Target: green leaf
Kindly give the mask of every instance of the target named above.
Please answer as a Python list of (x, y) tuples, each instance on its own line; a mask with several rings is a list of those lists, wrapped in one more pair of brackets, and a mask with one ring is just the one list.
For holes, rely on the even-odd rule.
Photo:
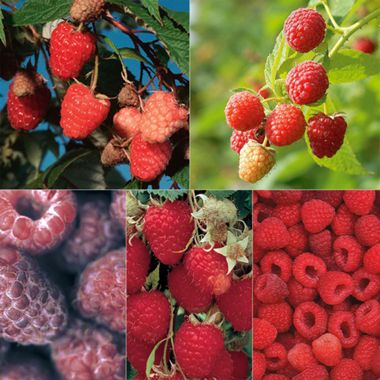
[(0, 41), (4, 44), (2, 45), (6, 46), (6, 40), (4, 31), (3, 18), (2, 10), (0, 8)]
[(337, 18), (341, 18), (341, 19), (345, 17), (351, 9), (355, 2), (355, 0), (330, 0), (329, 3), (330, 8), (333, 16)]
[(182, 196), (187, 194), (187, 190), (150, 190), (150, 195), (154, 195), (158, 196), (163, 199), (169, 200), (170, 201), (174, 201), (182, 197)]
[(327, 68), (329, 80), (331, 84), (345, 83), (362, 80), (370, 76), (375, 75), (380, 73), (380, 66), (377, 57), (372, 55), (364, 54), (358, 51), (350, 49), (342, 49), (332, 57)]
[(141, 2), (152, 16), (158, 21), (161, 23), (161, 18), (159, 9), (159, 5), (158, 0), (141, 0)]
[(40, 165), (43, 155), (43, 151), (41, 146), (35, 138), (33, 138), (33, 134), (24, 134), (23, 138), (25, 153), (26, 156), (31, 165), (37, 170), (39, 169)]
[(188, 32), (189, 32), (190, 26), (189, 14), (186, 12), (181, 12), (170, 10), (164, 7), (160, 7), (165, 10), (169, 17), (175, 21), (181, 26)]
[(22, 7), (13, 14), (13, 25), (42, 24), (54, 20), (62, 18), (68, 15), (72, 0), (28, 0)]
[(178, 184), (184, 188), (189, 188), (189, 170), (188, 166), (186, 166), (184, 167), (173, 175), (172, 179), (178, 183)]
[(207, 191), (206, 195), (208, 196), (212, 196), (216, 198), (217, 199), (221, 200), (225, 198), (229, 197), (236, 192), (233, 190), (216, 190), (214, 191)]

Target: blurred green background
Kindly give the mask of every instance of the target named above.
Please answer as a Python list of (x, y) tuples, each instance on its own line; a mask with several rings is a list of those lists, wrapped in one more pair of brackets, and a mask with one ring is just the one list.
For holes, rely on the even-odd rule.
[[(276, 36), (281, 31), (286, 17), (296, 8), (307, 5), (308, 1), (296, 0), (232, 0), (228, 1), (212, 0), (191, 0), (192, 34), (191, 39), (191, 187), (200, 189), (235, 188), (245, 189), (286, 188), (323, 189), (380, 188), (380, 75), (362, 81), (332, 86), (328, 91), (337, 108), (347, 115), (349, 141), (358, 159), (366, 169), (374, 173), (372, 176), (354, 176), (336, 172), (317, 166), (308, 152), (304, 139), (291, 146), (277, 149), (277, 163), (272, 172), (257, 184), (252, 185), (240, 180), (238, 176), (238, 155), (229, 148), (229, 141), (232, 130), (225, 123), (224, 108), (233, 88), (242, 87), (254, 87), (257, 82), (264, 83), (264, 67), (266, 58), (273, 48)], [(356, 33), (348, 45), (358, 36), (370, 36), (380, 42), (378, 25), (376, 21)], [(372, 8), (380, 6), (380, 0), (371, 0), (371, 2), (361, 1), (361, 5)], [(359, 18), (361, 7), (353, 16)], [(380, 59), (380, 48), (375, 55)]]

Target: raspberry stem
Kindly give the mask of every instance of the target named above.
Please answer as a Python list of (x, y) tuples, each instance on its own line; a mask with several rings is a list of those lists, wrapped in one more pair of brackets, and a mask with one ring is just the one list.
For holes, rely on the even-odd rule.
[(99, 56), (100, 55), (96, 54), (95, 59), (94, 69), (91, 81), (91, 84), (90, 89), (93, 94), (96, 88), (98, 78), (99, 68)]
[(322, 1), (321, 3), (324, 7), (327, 14), (331, 22), (335, 29), (336, 30), (342, 32), (341, 29), (341, 28), (337, 23), (331, 12), (330, 8), (329, 7), (325, 1)]

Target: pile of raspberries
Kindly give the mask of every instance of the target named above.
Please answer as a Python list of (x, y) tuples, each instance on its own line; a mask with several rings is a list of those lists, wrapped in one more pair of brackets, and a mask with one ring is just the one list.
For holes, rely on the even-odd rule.
[(253, 302), (254, 308), (253, 331), (253, 379), (258, 380), (329, 380), (375, 380), (380, 378), (380, 216), (380, 191), (288, 191), (257, 191), (253, 193), (254, 269)]
[(98, 380), (125, 380), (125, 302), (126, 298), (125, 283), (125, 195), (121, 192), (81, 192), (46, 190), (1, 190), (0, 195), (0, 379), (57, 380), (87, 379)]

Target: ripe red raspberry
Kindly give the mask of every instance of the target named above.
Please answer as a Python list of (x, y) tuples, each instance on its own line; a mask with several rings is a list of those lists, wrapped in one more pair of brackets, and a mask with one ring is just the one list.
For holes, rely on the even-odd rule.
[(232, 376), (234, 363), (229, 352), (228, 351), (224, 349), (217, 359), (213, 369), (208, 377), (207, 377), (203, 380), (212, 380), (216, 379), (221, 380), (231, 380)]
[(233, 362), (233, 371), (232, 375), (231, 380), (244, 380), (248, 377), (249, 367), (249, 359), (247, 355), (242, 351), (229, 351), (230, 355)]
[(373, 54), (377, 47), (377, 43), (370, 38), (366, 37), (360, 37), (356, 39), (356, 41), (352, 44), (353, 49), (360, 51), (367, 54)]
[(170, 320), (171, 308), (168, 300), (163, 293), (156, 291), (152, 291), (135, 294), (128, 297), (127, 302), (127, 332), (137, 339), (149, 343), (156, 343), (165, 337), (168, 331)]
[(211, 305), (212, 301), (212, 296), (209, 292), (205, 292), (200, 288), (196, 287), (193, 283), (191, 278), (186, 271), (182, 264), (175, 267), (168, 275), (168, 287), (172, 295), (180, 306), (181, 306), (189, 313), (194, 313), (207, 312)]
[(317, 199), (313, 199), (304, 203), (301, 209), (301, 218), (305, 228), (308, 232), (313, 233), (317, 233), (321, 231), (331, 224), (335, 214), (335, 210), (332, 206), (325, 202)]
[(252, 302), (248, 301), (252, 298), (252, 278), (243, 278), (245, 279), (234, 280), (229, 290), (217, 298), (217, 304), (227, 321), (231, 323), (235, 331), (249, 331), (252, 327)]
[(192, 247), (186, 254), (184, 262), (185, 269), (186, 269), (194, 284), (205, 291), (215, 295), (220, 295), (226, 292), (230, 288), (232, 281), (232, 276), (230, 272), (228, 275), (228, 267), (226, 258), (222, 255), (218, 253), (213, 249), (211, 250), (207, 247)]
[(141, 123), (142, 115), (139, 110), (133, 107), (124, 107), (115, 114), (113, 118), (113, 126), (117, 134), (123, 138), (128, 139), (133, 138), (136, 134), (140, 132), (140, 127)]
[(296, 190), (277, 190), (271, 192), (271, 199), (278, 205), (285, 205), (294, 204), (300, 202), (302, 197), (302, 191)]
[(293, 311), (287, 302), (280, 302), (282, 303), (270, 304), (263, 304), (259, 306), (258, 311), (258, 318), (264, 319), (272, 324), (276, 328), (279, 333), (287, 332), (290, 328), (292, 324)]
[(239, 154), (244, 145), (250, 140), (254, 140), (260, 143), (260, 144), (263, 143), (265, 135), (264, 131), (262, 128), (258, 127), (247, 131), (241, 131), (234, 129), (233, 130), (230, 139), (230, 148), (234, 151)]
[(10, 245), (34, 255), (40, 254), (56, 247), (67, 235), (70, 230), (76, 215), (76, 204), (72, 191), (41, 190), (17, 190), (13, 191), (0, 191), (0, 239), (3, 245)]
[(354, 231), (354, 225), (357, 217), (353, 214), (350, 211), (344, 203), (337, 210), (331, 225), (333, 232), (337, 235), (353, 235)]
[(329, 374), (327, 370), (324, 366), (320, 365), (317, 365), (306, 369), (292, 378), (292, 380), (329, 380)]
[(96, 321), (97, 323), (102, 324), (117, 332), (122, 333), (125, 329), (125, 306), (126, 292), (125, 285), (126, 281), (125, 264), (125, 254), (124, 250), (110, 251), (104, 256), (89, 264), (81, 274), (76, 299), (76, 304), (81, 315), (86, 318), (90, 318)]
[(380, 276), (376, 274), (368, 272), (363, 268), (359, 268), (352, 276), (354, 283), (353, 295), (357, 300), (362, 301), (366, 301), (374, 297), (380, 293)]
[(351, 236), (340, 236), (334, 241), (333, 248), (334, 259), (338, 267), (343, 271), (348, 272), (352, 272), (358, 269), (361, 264), (363, 255), (363, 249), (356, 239)]
[(267, 364), (267, 369), (270, 371), (277, 371), (285, 367), (287, 363), (287, 352), (285, 348), (282, 344), (276, 342), (264, 349), (264, 353), (266, 358)]
[(297, 203), (293, 203), (295, 204), (289, 204), (285, 205), (281, 204), (274, 207), (272, 211), (271, 216), (281, 219), (286, 226), (289, 227), (293, 226), (301, 221), (301, 216), (300, 212), (301, 208), (301, 205)]
[(289, 244), (285, 248), (286, 251), (290, 256), (295, 257), (304, 252), (307, 251), (308, 245), (308, 235), (306, 231), (301, 223), (290, 227), (288, 231), (289, 235)]
[(376, 244), (366, 251), (364, 255), (363, 262), (364, 267), (368, 272), (380, 274), (380, 244)]
[(172, 147), (169, 141), (163, 143), (151, 144), (143, 140), (141, 134), (137, 134), (132, 140), (130, 147), (130, 164), (131, 174), (139, 180), (145, 182), (151, 182), (164, 172), (172, 156)]
[(146, 247), (142, 241), (139, 238), (135, 237), (133, 239), (127, 242), (127, 294), (132, 294), (136, 293), (141, 290), (145, 283), (148, 274), (150, 263), (150, 256), (148, 251)]
[(363, 371), (362, 370), (357, 362), (351, 359), (345, 358), (343, 358), (332, 370), (330, 375), (330, 379), (333, 380), (362, 379), (363, 375)]
[(177, 101), (173, 93), (158, 91), (151, 95), (145, 105), (141, 121), (140, 131), (144, 140), (150, 143), (163, 143), (168, 140), (171, 136), (181, 128), (185, 128), (188, 124), (188, 111), (185, 107), (178, 105)]
[(355, 235), (360, 244), (370, 247), (380, 243), (380, 220), (377, 216), (373, 214), (368, 214), (370, 215), (365, 215), (360, 217), (356, 222), (354, 227)]
[(265, 116), (264, 109), (259, 98), (251, 93), (247, 91), (243, 91), (234, 94), (230, 98), (226, 106), (225, 110), (225, 114), (227, 122), (230, 127), (240, 131), (247, 131), (254, 128), (259, 126), (263, 120)]
[(286, 227), (284, 223), (280, 219), (272, 217), (266, 219), (256, 228), (254, 237), (255, 241), (261, 248), (268, 249), (280, 249), (286, 247), (290, 241), (290, 237)]
[(274, 274), (270, 273), (266, 273), (259, 276), (255, 279), (254, 293), (258, 300), (264, 303), (270, 304), (282, 302), (289, 294), (288, 290), (287, 285), (281, 278)]
[(355, 313), (356, 323), (357, 328), (362, 332), (371, 335), (380, 335), (380, 304), (376, 299), (372, 299), (361, 304), (358, 308)]
[(174, 348), (176, 355), (176, 359), (186, 376), (191, 377), (202, 378), (211, 375), (212, 371), (224, 349), (224, 338), (221, 330), (214, 325), (205, 323), (194, 324), (189, 321), (185, 321), (177, 331), (174, 341)]
[(351, 295), (353, 290), (353, 281), (351, 277), (347, 274), (343, 272), (334, 271), (330, 271), (323, 274), (320, 279), (318, 285), (318, 291), (320, 296), (324, 302), (330, 305), (336, 305), (344, 301), (347, 297)]
[(326, 272), (326, 265), (322, 259), (312, 254), (308, 253), (303, 253), (297, 257), (294, 261), (293, 266), (293, 275), (297, 281), (306, 287), (316, 288), (319, 280), (322, 275)]
[(355, 347), (358, 342), (359, 338), (359, 333), (356, 327), (355, 322), (354, 314), (349, 311), (335, 311), (330, 315), (328, 323), (328, 332), (334, 335), (339, 339), (341, 344), (343, 348), (350, 348)]
[(371, 369), (373, 373), (377, 376), (380, 376), (380, 347), (379, 345), (375, 353), (373, 358), (372, 363)]
[(290, 379), (285, 375), (272, 373), (270, 373), (266, 375), (261, 379), (266, 380), (286, 380)]
[(308, 368), (315, 366), (318, 364), (314, 356), (310, 345), (303, 343), (298, 343), (291, 348), (288, 353), (288, 360), (291, 365), (296, 369), (301, 372)]
[(258, 350), (262, 350), (271, 345), (275, 340), (277, 336), (277, 331), (275, 327), (269, 322), (263, 319), (255, 318), (253, 320), (253, 348)]
[(364, 370), (370, 370), (372, 365), (372, 361), (375, 355), (377, 349), (379, 345), (378, 338), (366, 335), (362, 335), (359, 339), (359, 341), (354, 350), (353, 358), (360, 366)]
[(270, 114), (265, 125), (265, 130), (269, 140), (273, 145), (280, 146), (289, 145), (302, 138), (305, 132), (306, 122), (302, 111), (298, 108), (289, 104), (279, 104)]
[(50, 43), (50, 61), (49, 63), (53, 74), (59, 78), (65, 80), (78, 77), (83, 67), (91, 58), (95, 54), (96, 48), (96, 39), (94, 35), (87, 31), (80, 31), (76, 30), (75, 26), (67, 22), (61, 22), (52, 32)]
[(284, 282), (288, 282), (291, 276), (292, 272), (292, 261), (288, 255), (282, 250), (267, 252), (263, 258), (262, 258), (260, 263), (262, 272), (265, 273), (272, 273), (280, 277)]
[[(42, 77), (38, 74), (19, 71), (15, 76), (9, 88), (7, 103), (7, 114), (11, 127), (18, 130), (32, 130), (43, 120), (47, 113), (49, 106), (51, 95), (49, 90), (44, 82)], [(19, 94), (16, 90), (17, 86), (24, 87), (24, 76), (28, 76), (27, 80), (31, 82), (26, 94)]]
[(105, 0), (74, 0), (74, 1), (70, 9), (70, 14), (72, 18), (76, 21), (81, 23), (88, 21), (92, 21), (96, 19), (100, 16), (103, 11)]
[(342, 203), (344, 191), (336, 190), (323, 190), (319, 191), (315, 191), (315, 198), (322, 200), (328, 203), (336, 209)]
[(257, 380), (261, 380), (263, 377), (266, 371), (266, 359), (263, 353), (259, 351), (254, 351), (253, 354), (252, 364), (253, 368), (253, 379)]
[(315, 234), (310, 234), (309, 237), (309, 243), (310, 251), (313, 253), (318, 256), (325, 257), (329, 256), (331, 254), (332, 246), (332, 235), (330, 231), (331, 230), (324, 230), (320, 232)]
[(52, 358), (57, 369), (63, 378), (70, 379), (90, 378), (94, 380), (102, 380), (107, 379), (120, 380), (124, 380), (125, 374), (125, 360), (123, 356), (119, 351), (113, 336), (107, 330), (75, 319), (64, 335), (53, 341), (51, 345)]
[(286, 78), (286, 86), (290, 98), (294, 103), (302, 105), (305, 104), (310, 104), (316, 102), (324, 96), (329, 86), (329, 83), (326, 71), (322, 65), (316, 62), (310, 61), (306, 61), (297, 65), (292, 69), (291, 69)]
[(333, 157), (343, 144), (345, 133), (347, 128), (347, 124), (342, 116), (336, 116), (330, 117), (322, 113), (316, 115), (309, 119), (308, 124), (307, 132), (313, 154), (320, 158), (327, 157)]
[(284, 26), (284, 31), (286, 39), (290, 47), (296, 51), (304, 53), (312, 50), (318, 46), (323, 40), (325, 36), (326, 24), (321, 14), (313, 9), (307, 8), (301, 8), (292, 12), (287, 19)]
[(21, 344), (29, 344), (42, 345), (48, 343), (65, 329), (67, 321), (67, 310), (64, 296), (60, 291), (45, 275), (39, 268), (33, 258), (21, 255), (17, 250), (11, 248), (1, 247), (0, 252), (0, 337)]
[(324, 308), (314, 302), (305, 302), (298, 305), (295, 309), (293, 316), (293, 322), (294, 326), (300, 335), (304, 337), (309, 340), (313, 340), (320, 336), (326, 331), (327, 327), (327, 314)]
[(167, 201), (161, 206), (150, 205), (147, 210), (144, 219), (143, 233), (155, 256), (163, 263), (167, 265), (173, 265), (179, 262), (183, 256), (185, 250), (193, 234), (194, 226), (194, 221), (191, 215), (191, 209), (189, 205), (186, 201), (180, 201), (178, 200), (173, 202)]
[(365, 215), (370, 213), (374, 205), (375, 200), (376, 196), (376, 192), (373, 190), (351, 190), (345, 192), (343, 196), (344, 202), (347, 207), (352, 213), (360, 216)]
[(295, 307), (300, 304), (304, 302), (311, 301), (316, 297), (317, 293), (316, 289), (312, 288), (309, 288), (305, 287), (297, 281), (292, 277), (289, 281), (288, 283), (289, 295), (288, 300), (291, 305)]
[(342, 349), (341, 344), (339, 340), (335, 335), (328, 333), (322, 335), (318, 338), (312, 341), (312, 346), (313, 352), (317, 360), (321, 363), (327, 366), (335, 366), (341, 361), (342, 357)]
[(60, 124), (63, 129), (63, 132), (65, 136), (75, 139), (83, 139), (87, 137), (105, 121), (110, 109), (110, 101), (102, 97), (98, 97), (93, 94), (89, 88), (81, 84), (73, 83), (68, 89), (65, 95), (62, 103)]

